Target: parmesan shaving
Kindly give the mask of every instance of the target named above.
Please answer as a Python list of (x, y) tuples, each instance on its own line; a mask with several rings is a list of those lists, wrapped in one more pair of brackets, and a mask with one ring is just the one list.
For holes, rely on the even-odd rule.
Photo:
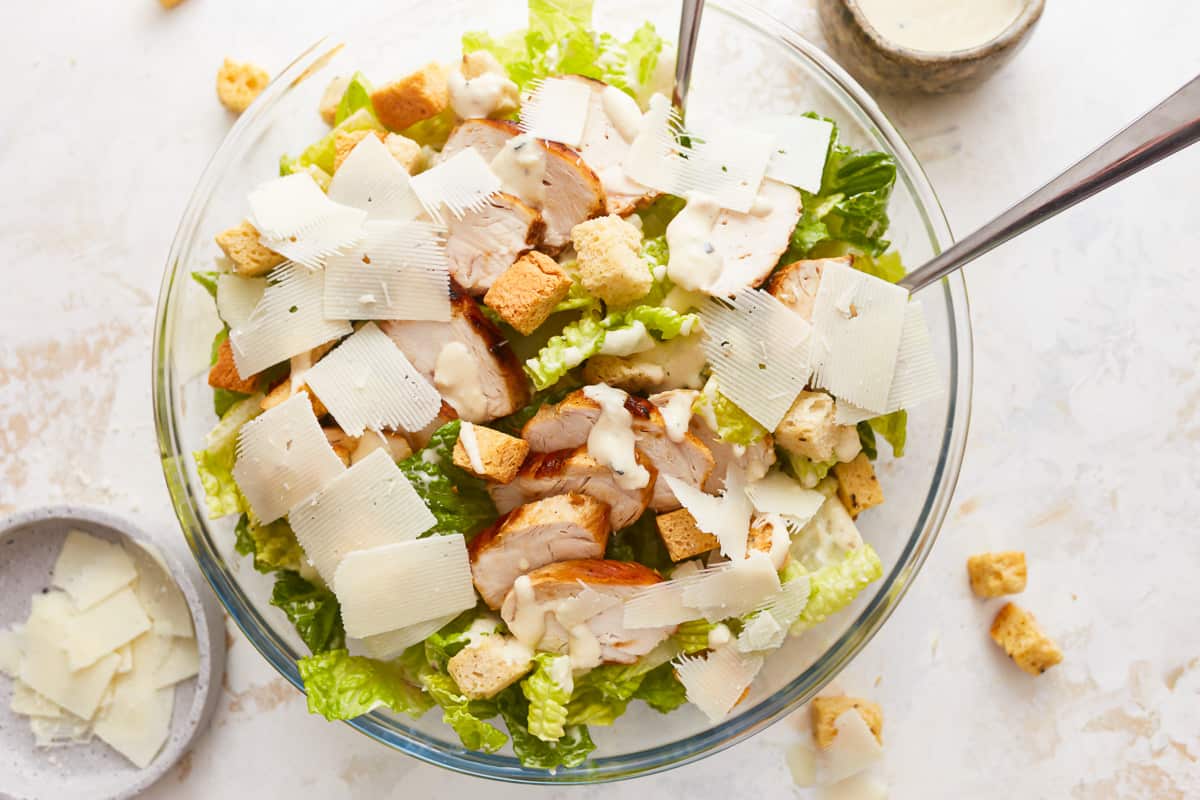
[(264, 278), (249, 278), (227, 273), (218, 275), (216, 303), (219, 317), (232, 328), (243, 326), (249, 321), (265, 290), (267, 283)]
[(351, 553), (344, 558), (335, 573), (333, 588), (341, 604), (342, 617), (347, 635), (359, 638), (384, 633), (473, 608), (476, 603), (465, 539), (459, 533), (403, 542)]
[(684, 583), (679, 578), (658, 583), (639, 592), (626, 601), (623, 611), (623, 625), (629, 629), (640, 629), (664, 627), (702, 618), (704, 614), (699, 609), (688, 607), (683, 602)]
[(412, 187), (410, 175), (391, 154), (376, 135), (366, 135), (353, 149), (334, 174), (329, 186), (328, 196), (331, 200), (366, 212), (368, 220), (414, 220), (422, 212), (422, 207)]
[(168, 652), (163, 661), (153, 673), (152, 684), (154, 688), (163, 688), (172, 686), (197, 675), (199, 670), (200, 662), (198, 650), (194, 639), (179, 639), (172, 636)]
[(818, 754), (817, 765), (817, 783), (824, 785), (835, 784), (862, 772), (879, 762), (882, 756), (882, 747), (869, 727), (857, 710), (850, 708), (838, 716), (834, 722), (837, 734), (829, 746)]
[(362, 242), (342, 254), (331, 256), (327, 261), (324, 288), (324, 313), (327, 318), (365, 320), (392, 319), (444, 321), (450, 320), (449, 277), (444, 227), (422, 222), (367, 222)]
[(740, 651), (746, 652), (775, 649), (781, 646), (786, 639), (789, 629), (807, 606), (811, 593), (811, 585), (808, 576), (802, 575), (782, 585), (781, 589), (766, 602), (745, 625), (735, 644)]
[(344, 471), (345, 467), (333, 450), (314, 416), (308, 393), (301, 392), (244, 425), (239, 433), (236, 458), (233, 474), (238, 486), (261, 523), (273, 522), (303, 500), (317, 492)]
[(333, 479), (320, 492), (289, 510), (289, 521), (309, 561), (327, 583), (332, 582), (338, 566), (348, 553), (417, 538), (437, 521), (385, 449), (378, 449)]
[(362, 639), (347, 638), (347, 647), (351, 655), (360, 655), (379, 660), (390, 660), (398, 657), (411, 646), (423, 641), (456, 618), (457, 613), (452, 613), (447, 615), (389, 632), (366, 637)]
[(372, 322), (366, 324), (310, 369), (306, 376), (306, 384), (328, 409), (343, 430), (351, 436), (361, 436), (364, 430), (400, 429), (407, 431), (419, 431), (435, 418), (441, 408), (441, 398), (437, 391), (413, 366), (392, 340)]
[(159, 554), (148, 544), (139, 545), (127, 543), (124, 548), (136, 565), (138, 577), (133, 587), (140, 604), (153, 623), (153, 630), (160, 634), (188, 639), (195, 637), (190, 609), (179, 587), (171, 577)]
[(156, 756), (168, 738), (175, 694), (173, 688), (155, 689), (147, 681), (126, 677), (119, 680), (115, 686), (111, 702), (98, 716), (93, 726), (96, 735), (127, 758), (139, 769), (144, 769)]
[(787, 517), (794, 525), (803, 526), (816, 514), (826, 499), (822, 493), (802, 487), (799, 483), (778, 471), (770, 473), (760, 480), (749, 484), (745, 490), (756, 511), (763, 514), (778, 514)]
[(89, 666), (151, 628), (151, 622), (144, 612), (133, 591), (126, 588), (87, 610), (73, 615), (65, 624), (65, 637), (63, 641), (72, 672)]
[(731, 566), (704, 575), (703, 579), (685, 586), (681, 594), (683, 606), (699, 609), (706, 619), (714, 621), (744, 614), (754, 610), (779, 592), (780, 586), (778, 575), (769, 558), (765, 554), (754, 552), (742, 559), (733, 561)]
[(728, 299), (709, 298), (700, 313), (704, 334), (702, 346), (723, 393), (740, 408), (769, 430), (775, 430), (808, 380), (810, 373), (809, 366), (810, 326), (769, 293), (753, 289), (740, 289)]
[(12, 697), (10, 705), (10, 710), (15, 713), (27, 716), (49, 718), (61, 718), (64, 712), (59, 706), (36, 692), (21, 680), (17, 679), (13, 684)]
[(324, 274), (285, 263), (271, 273), (269, 284), (253, 314), (244, 325), (234, 328), (229, 335), (237, 370), (240, 375), (252, 375), (330, 341), (350, 334), (353, 330), (347, 320), (328, 320), (324, 314)]
[(716, 723), (724, 719), (736, 704), (741, 700), (743, 692), (748, 688), (762, 667), (764, 659), (760, 656), (747, 656), (739, 653), (731, 647), (723, 647), (709, 653), (707, 658), (681, 656), (675, 663), (675, 670), (678, 678), (685, 688), (687, 699), (699, 708), (711, 722)]
[(266, 247), (310, 269), (319, 269), (327, 256), (355, 242), (360, 236), (367, 212), (334, 202), (324, 194), (307, 172), (300, 172), (272, 180), (260, 186), (249, 195), (254, 225), (259, 230), (261, 243)]
[(538, 138), (561, 143), (576, 148), (582, 143), (587, 123), (592, 91), (587, 82), (569, 80), (561, 78), (549, 78), (530, 84), (533, 91), (522, 98), (520, 125), (523, 132)]
[(756, 120), (755, 127), (773, 137), (771, 156), (766, 172), (768, 177), (796, 187), (812, 194), (819, 194), (834, 125), (828, 121), (796, 115), (773, 115)]
[(565, 629), (569, 630), (586, 622), (601, 613), (621, 604), (621, 598), (613, 594), (597, 592), (591, 586), (585, 586), (582, 591), (559, 602), (555, 608), (554, 613), (558, 621)]
[(678, 501), (692, 514), (699, 529), (716, 537), (720, 543), (721, 553), (731, 559), (745, 558), (752, 506), (744, 491), (744, 482), (740, 470), (729, 469), (725, 493), (720, 497), (708, 494), (680, 478), (664, 473), (659, 478), (665, 480)]
[(443, 222), (442, 207), (446, 207), (459, 220), (469, 211), (478, 210), (484, 206), (488, 198), (501, 189), (502, 183), (479, 153), (473, 147), (467, 147), (434, 167), (412, 178), (411, 185), (424, 208), (436, 222)]
[(484, 475), (484, 465), (481, 455), (473, 423), (464, 420), (461, 424), (459, 438), (467, 455), (472, 470), (477, 475)]
[(888, 397), (886, 413), (909, 408), (940, 395), (944, 388), (932, 350), (929, 332), (921, 303), (913, 299), (906, 307), (895, 369)]
[(52, 571), (51, 585), (63, 589), (78, 610), (85, 610), (130, 584), (138, 575), (133, 561), (119, 545), (80, 531), (69, 531)]

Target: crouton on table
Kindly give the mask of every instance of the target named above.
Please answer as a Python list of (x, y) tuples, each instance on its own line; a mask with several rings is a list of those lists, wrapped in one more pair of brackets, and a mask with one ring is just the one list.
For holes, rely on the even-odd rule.
[(245, 110), (269, 83), (269, 76), (266, 71), (250, 63), (237, 62), (226, 57), (217, 75), (217, 92), (220, 102), (229, 110), (239, 114)]
[(865, 454), (861, 452), (850, 461), (834, 465), (833, 470), (837, 483), (837, 494), (851, 517), (856, 519), (861, 512), (884, 502), (884, 496), (871, 462)]
[(1024, 672), (1037, 676), (1061, 662), (1063, 657), (1061, 650), (1041, 629), (1033, 615), (1012, 603), (1008, 603), (1002, 608), (993, 621), (990, 632), (992, 638)]
[(559, 264), (547, 255), (534, 251), (523, 255), (511, 266), (496, 278), (484, 297), (484, 303), (491, 308), (507, 323), (523, 335), (529, 335), (549, 317), (555, 306), (567, 296), (573, 282)]
[(971, 589), (979, 597), (992, 598), (1024, 591), (1027, 578), (1026, 560), (1023, 552), (1011, 551), (1007, 552), (983, 553), (968, 557), (967, 566)]
[[(453, 451), (453, 464), (480, 478), (500, 483), (509, 483), (514, 479), (529, 451), (529, 443), (524, 440), (481, 426), (463, 422), (459, 437)], [(469, 436), (474, 434), (481, 470), (476, 468), (464, 443), (464, 435)]]
[(421, 121), (436, 116), (449, 106), (449, 91), (446, 70), (436, 62), (430, 62), (417, 71), (374, 91), (371, 96), (372, 103), (379, 121), (391, 131), (401, 131)]
[(221, 344), (218, 350), (217, 360), (210, 370), (207, 383), (212, 387), (245, 394), (252, 394), (256, 389), (258, 378), (257, 374), (242, 378), (237, 370), (230, 341), (227, 337)]
[(774, 433), (775, 443), (790, 452), (817, 462), (827, 462), (834, 458), (842, 462), (848, 462), (861, 451), (861, 443), (855, 425), (838, 425), (835, 421), (836, 406), (832, 397), (822, 392), (801, 391)]
[(285, 261), (285, 257), (270, 250), (261, 244), (259, 231), (249, 222), (244, 220), (240, 225), (222, 232), (215, 237), (216, 242), (227, 258), (231, 261), (236, 272), (244, 277), (257, 277), (265, 274)]
[(811, 705), (812, 720), (814, 737), (818, 746), (823, 749), (829, 747), (837, 736), (836, 720), (845, 712), (852, 709), (858, 713), (867, 725), (878, 742), (882, 745), (883, 714), (880, 706), (873, 702), (859, 698), (847, 696), (815, 697)]
[(518, 681), (532, 669), (531, 653), (515, 639), (497, 634), (484, 636), (478, 643), (467, 646), (448, 661), (447, 670), (462, 693), (469, 698), (475, 700), (491, 698)]
[(682, 508), (675, 511), (657, 515), (656, 522), (659, 534), (673, 562), (678, 562), (712, 550), (718, 546), (719, 542), (715, 536), (699, 529), (694, 518), (688, 510)]
[(627, 305), (645, 296), (652, 286), (653, 277), (647, 264), (641, 257), (639, 251), (642, 238), (641, 231), (619, 216), (609, 215), (580, 223), (571, 230), (571, 237), (578, 256), (577, 267), (580, 281), (589, 293), (614, 306)]

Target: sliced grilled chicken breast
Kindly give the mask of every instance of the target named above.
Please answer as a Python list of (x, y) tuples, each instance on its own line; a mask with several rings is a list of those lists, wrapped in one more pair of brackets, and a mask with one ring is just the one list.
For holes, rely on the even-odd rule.
[[(655, 198), (658, 192), (626, 177), (624, 167), (633, 140), (624, 137), (610, 115), (604, 99), (607, 83), (577, 75), (568, 75), (563, 78), (586, 84), (592, 91), (587, 120), (579, 152), (584, 161), (599, 177), (605, 192), (608, 214), (626, 215)], [(636, 110), (636, 101), (629, 97), (629, 101)]]
[[(474, 300), (455, 281), (450, 282), (452, 320), (447, 322), (402, 320), (380, 321), (379, 326), (398, 346), (416, 369), (442, 392), (444, 398), (454, 409), (458, 416), (473, 422), (485, 422), (509, 414), (525, 405), (529, 398), (528, 382), (520, 364), (499, 329), (485, 317)], [(444, 387), (447, 381), (437, 381), (438, 364), (446, 347), (456, 343), (465, 349), (475, 367), (473, 377), (456, 391)]]
[(511, 194), (499, 193), (490, 198), (482, 208), (468, 212), (460, 219), (448, 214), (446, 246), (450, 275), (465, 289), (473, 295), (482, 295), (489, 289), (496, 278), (516, 261), (521, 254), (531, 249), (540, 241), (545, 225), (539, 212)]
[[(712, 473), (714, 462), (713, 455), (701, 441), (689, 432), (678, 443), (670, 440), (662, 417), (657, 408), (647, 400), (629, 395), (624, 406), (630, 413), (638, 451), (660, 475), (665, 474), (684, 480), (698, 487), (703, 485)], [(541, 408), (524, 426), (522, 434), (535, 452), (547, 452), (586, 445), (588, 435), (600, 414), (600, 405), (586, 396), (581, 390), (571, 394), (558, 404)], [(660, 478), (654, 481), (654, 490), (650, 504), (655, 511), (668, 511), (678, 508), (679, 504), (665, 481)]]
[(838, 258), (801, 260), (782, 266), (772, 277), (768, 285), (768, 292), (801, 317), (811, 322), (814, 305), (824, 266), (831, 263), (851, 265), (853, 258), (848, 256)]
[(734, 212), (726, 209), (721, 211), (715, 222), (710, 242), (723, 259), (722, 273), (709, 293), (731, 292), (744, 287), (758, 286), (768, 277), (789, 245), (791, 235), (801, 215), (801, 195), (794, 187), (767, 178), (760, 188), (758, 203), (764, 206), (761, 214)]
[[(542, 249), (555, 254), (570, 243), (570, 231), (576, 224), (605, 213), (607, 205), (601, 180), (575, 150), (558, 143), (537, 140), (545, 155), (544, 201), (539, 205), (545, 228), (542, 238)], [(474, 147), (486, 161), (490, 162), (504, 148), (506, 141), (522, 133), (516, 124), (505, 120), (472, 119), (461, 122), (451, 134), (442, 152), (442, 158), (446, 158), (468, 147)], [(539, 206), (532, 198), (522, 198), (524, 202)]]
[(557, 561), (603, 557), (610, 531), (608, 505), (588, 495), (571, 493), (550, 497), (518, 507), (496, 524), (473, 539), (469, 547), (473, 581), (478, 592), (491, 609), (499, 608), (516, 578), (532, 570)]
[(657, 572), (639, 563), (592, 559), (552, 563), (528, 573), (530, 593), (526, 595), (516, 589), (510, 590), (503, 602), (501, 616), (515, 633), (531, 616), (544, 619), (544, 633), (538, 645), (544, 650), (566, 650), (569, 642), (582, 638), (560, 624), (557, 613), (563, 603), (588, 591), (610, 596), (617, 601), (582, 623), (598, 645), (600, 661), (606, 663), (632, 663), (650, 651), (674, 632), (674, 627), (631, 630), (623, 626), (623, 602), (637, 592), (663, 580)]
[[(498, 510), (503, 513), (533, 500), (570, 492), (586, 494), (608, 504), (610, 511), (609, 520), (613, 530), (619, 530), (635, 522), (646, 509), (650, 500), (653, 482), (642, 490), (624, 491), (616, 483), (616, 477), (611, 470), (591, 457), (585, 445), (576, 449), (545, 453), (533, 453), (526, 460), (516, 478), (511, 483), (492, 485), (489, 490)], [(638, 462), (653, 472), (653, 468), (639, 453)]]

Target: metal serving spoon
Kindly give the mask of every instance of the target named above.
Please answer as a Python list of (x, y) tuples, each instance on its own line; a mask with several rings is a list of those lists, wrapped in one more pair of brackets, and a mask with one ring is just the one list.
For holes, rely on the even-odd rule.
[(675, 70), (675, 84), (673, 92), (673, 103), (679, 109), (681, 116), (685, 110), (700, 26), (705, 0), (682, 0), (681, 12)]

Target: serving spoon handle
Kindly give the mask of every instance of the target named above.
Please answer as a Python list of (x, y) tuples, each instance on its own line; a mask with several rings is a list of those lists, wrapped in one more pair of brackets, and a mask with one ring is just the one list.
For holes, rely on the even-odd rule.
[(705, 0), (682, 0), (681, 12), (675, 68), (675, 82), (672, 101), (682, 115), (685, 110), (697, 44), (701, 19), (704, 8)]
[(1012, 238), (1118, 182), (1188, 146), (1200, 139), (1200, 76), (1197, 76), (1169, 97), (1055, 178), (986, 224), (953, 245), (904, 278), (899, 284), (913, 292), (928, 286)]

